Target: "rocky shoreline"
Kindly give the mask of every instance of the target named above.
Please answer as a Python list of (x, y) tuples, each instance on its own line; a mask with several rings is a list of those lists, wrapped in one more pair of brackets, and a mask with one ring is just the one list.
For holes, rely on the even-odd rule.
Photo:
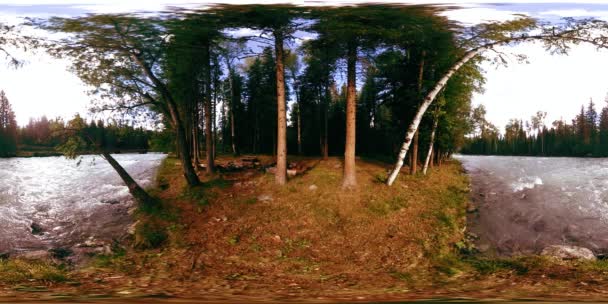
[(550, 185), (544, 185), (540, 187), (526, 188), (519, 191), (513, 191), (503, 180), (484, 170), (475, 169), (466, 171), (471, 178), (470, 202), (467, 211), (467, 230), (466, 239), (477, 252), (490, 257), (508, 257), (526, 255), (535, 255), (550, 256), (562, 259), (582, 259), (587, 260), (604, 259), (608, 250), (608, 241), (602, 237), (603, 232), (608, 233), (608, 228), (597, 218), (591, 218), (585, 217), (569, 206), (555, 206), (545, 200), (547, 193), (554, 193), (559, 189), (552, 189)]

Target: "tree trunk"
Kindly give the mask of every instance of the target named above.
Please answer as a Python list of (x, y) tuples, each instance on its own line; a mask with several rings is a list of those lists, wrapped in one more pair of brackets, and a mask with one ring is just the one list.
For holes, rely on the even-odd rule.
[(218, 135), (217, 130), (217, 112), (219, 80), (219, 73), (218, 69), (219, 65), (217, 61), (214, 61), (214, 67), (215, 71), (213, 79), (213, 83), (214, 83), (213, 87), (212, 120), (212, 136), (213, 140), (212, 143), (213, 151), (213, 155), (214, 161), (217, 156), (217, 140), (218, 142), (217, 135)]
[(425, 97), (408, 129), (406, 133), (405, 139), (400, 149), (396, 163), (392, 171), (387, 180), (387, 184), (389, 186), (393, 184), (401, 169), (413, 138), (416, 132), (424, 114), (439, 93), (445, 86), (454, 73), (463, 65), (476, 56), (482, 51), (491, 47), (491, 46), (484, 47), (475, 49), (468, 52), (452, 67), (445, 74)]
[(410, 175), (415, 175), (417, 171), (418, 156), (419, 138), (419, 133), (417, 130), (413, 138), (413, 142), (412, 151), (410, 159)]
[(171, 122), (176, 133), (178, 149), (184, 172), (185, 177), (189, 186), (196, 186), (200, 184), (200, 181), (192, 165), (188, 143), (186, 137), (186, 132), (182, 123), (177, 105), (171, 93), (163, 82), (155, 76), (149, 66), (145, 64), (139, 56), (132, 54), (131, 57), (143, 70), (146, 75), (154, 84), (156, 88), (160, 91), (164, 101), (163, 107), (160, 108), (171, 118)]
[(229, 112), (230, 124), (231, 147), (234, 156), (238, 156), (239, 152), (237, 146), (236, 140), (235, 119), (234, 120), (235, 112), (235, 107), (234, 105), (236, 97), (234, 86), (234, 71), (231, 63), (229, 59), (226, 59), (226, 64), (228, 68), (229, 72), (230, 98)]
[(299, 101), (295, 101), (297, 102), (297, 136), (298, 154), (301, 155), (302, 155), (302, 150), (301, 131), (301, 113)]
[(541, 153), (544, 157), (545, 152), (544, 151), (544, 130), (541, 129)]
[(275, 38), (276, 73), (277, 101), (277, 151), (277, 161), (275, 178), (276, 184), (281, 185), (286, 184), (287, 178), (287, 153), (286, 140), (287, 130), (286, 111), (285, 92), (284, 69), (284, 42), (283, 33), (276, 30), (274, 34)]
[[(387, 180), (389, 186), (393, 184), (400, 171), (412, 140), (414, 134), (417, 130), (423, 115), (439, 93), (445, 86), (447, 82), (463, 65), (483, 51), (494, 48), (495, 46), (506, 45), (512, 43), (519, 42), (543, 40), (555, 40), (556, 38), (563, 37), (568, 34), (568, 30), (563, 33), (553, 34), (545, 34), (530, 36), (521, 36), (509, 38), (484, 45), (470, 50), (465, 53), (461, 59), (457, 61), (455, 65), (451, 67), (435, 85), (432, 90), (428, 92), (418, 110), (412, 122), (409, 126), (403, 143), (400, 149), (397, 160), (393, 169)], [(594, 44), (593, 41), (575, 37), (570, 39), (577, 42), (588, 42)]]
[(343, 188), (351, 188), (356, 186), (356, 165), (355, 161), (356, 137), (356, 73), (357, 51), (357, 47), (353, 41), (348, 44), (347, 57), (347, 82), (346, 105), (346, 137), (345, 144), (344, 165)]
[(205, 68), (204, 74), (205, 98), (204, 110), (205, 120), (205, 137), (206, 159), (206, 173), (213, 173), (215, 169), (214, 166), (213, 140), (212, 129), (212, 108), (211, 85), (211, 60), (210, 47), (208, 42), (204, 48), (203, 53), (203, 57)]
[(198, 103), (196, 102), (195, 102), (195, 108), (193, 112), (192, 133), (192, 139), (193, 149), (195, 168), (198, 169), (199, 167), (200, 162), (199, 155), (200, 157), (199, 142), (199, 136), (198, 132), (199, 120)]
[[(413, 145), (411, 157), (410, 170), (410, 175), (415, 175), (417, 171), (418, 158), (419, 136), (419, 131), (417, 130), (414, 136), (413, 141)], [(422, 95), (422, 85), (424, 77), (424, 73), (425, 61), (426, 51), (422, 49), (421, 56), (421, 60), (419, 68), (418, 81), (417, 85), (418, 95), (419, 99)]]
[(294, 93), (295, 97), (296, 122), (297, 128), (297, 150), (298, 155), (302, 155), (301, 129), (301, 119), (300, 104), (299, 87), (296, 72), (294, 69), (290, 69), (291, 73), (291, 76), (293, 80)]
[[(237, 156), (239, 155), (239, 152), (237, 148), (236, 138), (235, 125), (235, 121), (234, 114), (235, 116), (234, 104), (234, 100), (232, 98), (231, 103), (229, 108), (230, 114), (229, 112), (230, 117), (231, 135), (231, 142), (232, 150), (234, 155)], [(233, 98), (234, 98), (234, 95), (233, 94)]]
[(437, 115), (435, 115), (433, 124), (433, 128), (431, 134), (429, 145), (429, 149), (426, 158), (425, 163), (423, 169), (423, 175), (426, 175), (429, 164), (432, 163), (433, 146), (434, 144), (436, 131), (438, 126), (438, 119)]
[(330, 98), (329, 85), (327, 82), (325, 85), (324, 107), (323, 111), (324, 111), (323, 117), (324, 115), (323, 130), (324, 133), (323, 138), (323, 159), (326, 160), (328, 159), (328, 124), (329, 100)]
[(112, 167), (118, 174), (128, 188), (130, 193), (138, 203), (140, 206), (149, 207), (153, 207), (157, 202), (143, 189), (137, 183), (119, 163), (107, 152), (102, 152), (102, 155), (108, 162)]

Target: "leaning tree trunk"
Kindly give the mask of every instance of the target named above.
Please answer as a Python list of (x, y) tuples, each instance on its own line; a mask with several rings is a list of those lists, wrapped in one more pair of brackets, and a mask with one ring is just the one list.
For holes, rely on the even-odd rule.
[(401, 170), (407, 153), (415, 133), (417, 132), (418, 128), (424, 114), (439, 93), (445, 86), (454, 73), (457, 72), (460, 67), (483, 51), (495, 45), (489, 45), (487, 46), (474, 49), (468, 52), (451, 68), (445, 74), (425, 97), (408, 129), (406, 133), (405, 139), (400, 149), (398, 157), (395, 166), (387, 180), (387, 185), (392, 185)]
[(287, 178), (287, 153), (286, 140), (287, 130), (286, 111), (285, 92), (284, 69), (284, 55), (283, 34), (279, 30), (274, 32), (275, 40), (276, 74), (277, 102), (277, 145), (276, 149), (277, 157), (275, 180), (278, 185), (282, 185), (286, 184)]
[(346, 105), (346, 134), (344, 160), (344, 174), (342, 188), (351, 188), (356, 186), (356, 165), (355, 161), (356, 139), (356, 73), (357, 51), (357, 46), (352, 42), (348, 43), (347, 58), (347, 82)]
[(438, 119), (437, 115), (435, 115), (429, 144), (429, 148), (423, 169), (423, 175), (426, 175), (429, 164), (432, 163), (433, 148), (435, 139), (436, 132), (438, 125)]
[(187, 141), (185, 129), (180, 117), (178, 107), (171, 93), (163, 82), (157, 77), (154, 74), (150, 67), (143, 61), (141, 57), (134, 54), (130, 54), (133, 61), (140, 66), (146, 75), (160, 92), (165, 102), (161, 108), (169, 117), (176, 134), (177, 140), (177, 149), (183, 168), (185, 177), (189, 186), (196, 186), (200, 184), (200, 181), (192, 165), (189, 146)]
[(531, 36), (525, 36), (525, 35), (507, 38), (506, 39), (494, 42), (472, 49), (465, 53), (463, 57), (452, 66), (436, 84), (430, 92), (426, 95), (406, 133), (405, 139), (400, 149), (397, 160), (394, 168), (386, 181), (389, 186), (393, 184), (401, 169), (413, 137), (417, 130), (423, 115), (439, 93), (445, 86), (447, 82), (463, 65), (483, 51), (502, 45), (507, 45), (511, 43), (515, 43), (529, 41), (541, 41), (545, 40), (554, 41), (561, 38), (576, 43), (585, 42), (593, 44), (602, 48), (602, 43), (592, 39), (576, 37), (569, 37), (570, 31), (565, 31), (561, 33), (535, 35)]
[(205, 137), (206, 159), (206, 173), (213, 173), (215, 169), (214, 160), (213, 142), (212, 127), (212, 107), (211, 84), (211, 60), (210, 47), (208, 42), (203, 49), (203, 57), (205, 68), (204, 75), (205, 89), (204, 87), (205, 95), (204, 111), (205, 129)]
[(130, 193), (138, 203), (141, 206), (146, 207), (150, 207), (154, 206), (156, 202), (144, 189), (140, 187), (137, 183), (119, 163), (107, 152), (102, 152), (102, 155), (108, 162), (112, 167), (118, 174), (123, 181), (127, 186)]

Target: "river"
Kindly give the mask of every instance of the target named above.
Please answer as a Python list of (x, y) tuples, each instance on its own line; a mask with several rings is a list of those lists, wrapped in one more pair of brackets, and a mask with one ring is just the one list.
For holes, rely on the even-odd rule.
[[(41, 250), (62, 247), (83, 246), (93, 246), (97, 243), (107, 243), (124, 235), (132, 221), (129, 213), (133, 203), (127, 188), (116, 173), (105, 160), (98, 156), (83, 156), (80, 161), (66, 159), (61, 157), (19, 158), (0, 159), (0, 253)], [(118, 162), (144, 187), (152, 185), (159, 165), (164, 158), (165, 154), (120, 154), (115, 156)]]
[(538, 253), (547, 245), (573, 245), (589, 248), (596, 254), (608, 254), (608, 158), (564, 158), (497, 156), (473, 156), (457, 155), (471, 179), (471, 202), (478, 210), (469, 215), (469, 230), (480, 239), (476, 242), (481, 250), (503, 255)]

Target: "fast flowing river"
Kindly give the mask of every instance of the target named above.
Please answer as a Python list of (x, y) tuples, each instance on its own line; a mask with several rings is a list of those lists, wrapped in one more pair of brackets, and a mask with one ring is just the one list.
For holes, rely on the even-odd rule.
[[(127, 188), (116, 173), (105, 160), (98, 156), (84, 156), (80, 162), (62, 157), (18, 158), (0, 159), (0, 253), (39, 250), (61, 247), (68, 247), (95, 241), (109, 242), (125, 233), (131, 221), (128, 211), (133, 204)], [(166, 155), (160, 154), (121, 154), (114, 157), (144, 188), (154, 183), (157, 168)]]
[(469, 216), (469, 230), (479, 237), (478, 246), (481, 250), (506, 255), (522, 253), (538, 253), (547, 245), (574, 245), (589, 248), (596, 254), (608, 254), (608, 158), (562, 158), (458, 155), (456, 158), (461, 161), (471, 178), (472, 196), (472, 204), (479, 209)]

